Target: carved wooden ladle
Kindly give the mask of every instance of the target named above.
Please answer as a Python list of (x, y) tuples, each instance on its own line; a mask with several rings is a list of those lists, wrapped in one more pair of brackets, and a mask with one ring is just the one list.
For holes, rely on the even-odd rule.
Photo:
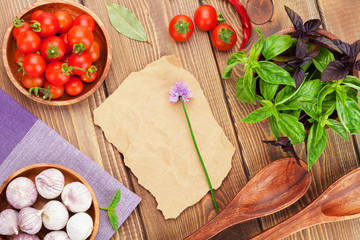
[(252, 238), (253, 240), (268, 239), (275, 240), (280, 239), (305, 228), (315, 225), (325, 223), (345, 220), (360, 217), (360, 168), (359, 168), (347, 174), (334, 183), (309, 205), (301, 211), (295, 215), (268, 230)]
[(307, 167), (305, 163), (300, 161), (302, 166), (299, 166), (294, 158), (282, 158), (271, 163), (257, 173), (244, 187), (221, 213), (198, 230), (186, 238), (186, 240), (208, 239), (220, 232), (236, 224), (268, 215), (281, 210), (287, 207), (296, 201), (305, 194), (309, 187), (312, 179), (311, 174), (307, 171)]

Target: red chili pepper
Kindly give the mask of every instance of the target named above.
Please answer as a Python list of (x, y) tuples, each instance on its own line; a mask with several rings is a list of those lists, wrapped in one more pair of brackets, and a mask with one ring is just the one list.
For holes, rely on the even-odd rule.
[(251, 24), (250, 19), (245, 8), (244, 7), (239, 1), (240, 0), (228, 0), (235, 8), (239, 15), (240, 20), (242, 25), (243, 33), (243, 39), (242, 43), (240, 47), (240, 50), (247, 44), (250, 37), (252, 28), (251, 29)]

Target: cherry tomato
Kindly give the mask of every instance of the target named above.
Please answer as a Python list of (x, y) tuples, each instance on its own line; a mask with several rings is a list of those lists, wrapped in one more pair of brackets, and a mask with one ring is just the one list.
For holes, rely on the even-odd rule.
[(32, 30), (31, 26), (30, 28), (30, 23), (26, 22), (25, 22), (17, 17), (16, 18), (13, 22), (14, 28), (12, 34), (16, 41), (20, 33), (24, 32), (28, 30)]
[(65, 63), (58, 61), (53, 61), (47, 65), (45, 72), (45, 76), (48, 82), (56, 86), (61, 86), (68, 82), (70, 75), (71, 68), (70, 67), (69, 68), (67, 63)]
[(29, 88), (36, 87), (42, 87), (44, 85), (45, 79), (44, 74), (42, 74), (39, 76), (31, 76), (27, 74), (25, 74), (21, 77), (21, 81), (24, 86), (25, 87), (29, 89)]
[(237, 40), (237, 36), (236, 33), (232, 27), (226, 24), (220, 24), (216, 26), (216, 27), (212, 32), (211, 39), (212, 37), (212, 42), (215, 48), (220, 49), (218, 50), (226, 51), (230, 49), (235, 45)]
[[(87, 28), (83, 26), (78, 25), (71, 28), (68, 33), (67, 39), (69, 44), (73, 49), (75, 53), (82, 53), (85, 49), (89, 49), (92, 46), (94, 38), (93, 33)], [(75, 47), (73, 46), (76, 45)]]
[(14, 57), (16, 63), (20, 63), (18, 62), (22, 63), (24, 59), (25, 55), (26, 54), (22, 53), (18, 48), (15, 52)]
[(51, 93), (52, 94), (51, 99), (57, 99), (63, 95), (64, 93), (64, 88), (63, 84), (62, 86), (56, 86), (52, 84), (47, 81), (46, 81), (43, 88), (48, 89)]
[(73, 49), (72, 46), (71, 47), (68, 43), (68, 37), (67, 39), (68, 33), (64, 33), (59, 36), (59, 37), (64, 40), (64, 41), (66, 45), (66, 54), (72, 54)]
[(193, 22), (188, 16), (184, 15), (177, 15), (170, 21), (169, 28), (169, 33), (172, 38), (176, 41), (182, 42), (186, 41), (192, 36), (194, 27)]
[(26, 73), (31, 76), (39, 76), (44, 73), (46, 67), (46, 63), (43, 57), (40, 55), (36, 53), (31, 53), (27, 55), (26, 55), (23, 61), (23, 68)]
[(59, 37), (55, 36), (51, 36), (51, 37), (46, 38), (42, 43), (40, 47), (40, 52), (43, 57), (48, 61), (52, 61), (59, 60), (63, 58), (65, 54), (66, 46), (64, 40)]
[(17, 41), (17, 46), (20, 51), (25, 54), (27, 54), (35, 52), (39, 49), (41, 44), (41, 40), (39, 36), (31, 30), (26, 30), (28, 31), (23, 32), (18, 36)]
[[(74, 67), (75, 67), (72, 72), (76, 75), (81, 75), (85, 73), (87, 69), (89, 69), (90, 68), (92, 64), (91, 57), (86, 53), (82, 53), (81, 55), (73, 53), (69, 58), (69, 66)], [(80, 68), (81, 69), (76, 69), (76, 68)], [(79, 70), (82, 69), (84, 70)]]
[(73, 19), (71, 15), (68, 12), (61, 10), (54, 13), (54, 16), (58, 19), (59, 25), (58, 33), (63, 33), (68, 32), (73, 25)]
[(197, 27), (201, 29), (202, 30), (207, 31), (211, 30), (215, 28), (217, 24), (217, 13), (214, 7), (213, 7), (209, 5), (201, 5), (195, 12), (194, 17), (194, 21)]
[(80, 25), (85, 27), (89, 29), (92, 33), (93, 32), (95, 28), (95, 24), (93, 19), (92, 17), (88, 15), (83, 14), (78, 16), (77, 16), (74, 21), (74, 26)]
[(64, 86), (66, 93), (72, 96), (73, 96), (77, 95), (81, 93), (83, 89), (83, 83), (81, 81), (78, 77), (72, 76), (69, 80)]
[(45, 12), (38, 16), (36, 18), (31, 25), (32, 27), (33, 25), (33, 30), (34, 32), (38, 32), (39, 36), (43, 38), (48, 38), (46, 37), (52, 36), (56, 34), (59, 28), (59, 24), (58, 20), (53, 14)]
[(90, 83), (94, 81), (97, 77), (97, 69), (93, 64), (86, 72), (85, 74), (80, 75), (80, 79), (84, 82)]
[(99, 42), (94, 41), (91, 47), (90, 48), (87, 52), (87, 54), (89, 54), (92, 60), (92, 62), (96, 62), (100, 57), (100, 47), (98, 43)]
[(61, 60), (61, 62), (65, 63), (69, 63), (68, 62), (70, 55), (65, 55)]
[(42, 14), (46, 12), (42, 10), (36, 10), (31, 16), (31, 21), (36, 20), (37, 17)]

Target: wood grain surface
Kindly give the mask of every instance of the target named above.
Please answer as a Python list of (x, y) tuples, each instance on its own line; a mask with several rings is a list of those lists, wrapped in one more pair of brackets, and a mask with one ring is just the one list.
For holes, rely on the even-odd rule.
[[(279, 148), (264, 145), (261, 140), (272, 140), (271, 132), (267, 121), (253, 124), (240, 123), (241, 119), (256, 108), (252, 105), (240, 103), (235, 96), (235, 79), (243, 74), (238, 67), (229, 80), (222, 80), (220, 74), (225, 69), (227, 58), (239, 48), (242, 38), (242, 31), (238, 16), (234, 8), (225, 0), (105, 0), (77, 0), (82, 4), (92, 10), (103, 22), (109, 34), (113, 50), (112, 65), (105, 81), (95, 93), (83, 101), (70, 106), (59, 107), (43, 105), (30, 100), (19, 92), (12, 84), (6, 74), (2, 63), (0, 67), (1, 76), (0, 87), (27, 109), (46, 123), (63, 137), (142, 198), (141, 203), (124, 223), (112, 239), (182, 239), (216, 216), (209, 193), (196, 204), (185, 210), (177, 219), (165, 220), (161, 212), (155, 208), (157, 204), (152, 194), (138, 184), (137, 179), (124, 164), (121, 154), (105, 138), (100, 128), (94, 125), (92, 111), (102, 103), (110, 94), (114, 92), (130, 73), (141, 70), (149, 63), (166, 55), (175, 55), (181, 59), (184, 68), (192, 73), (198, 80), (211, 107), (212, 113), (237, 150), (232, 160), (232, 169), (221, 186), (215, 193), (220, 209), (224, 208), (248, 181), (261, 169), (272, 161), (285, 156)], [(248, 44), (244, 50), (247, 54), (258, 37), (254, 30), (259, 27), (266, 37), (284, 28), (290, 27), (291, 23), (284, 10), (284, 4), (296, 11), (305, 21), (312, 18), (320, 18), (327, 29), (346, 41), (352, 42), (360, 37), (359, 26), (360, 16), (357, 12), (360, 5), (359, 1), (311, 0), (240, 0), (248, 9), (252, 21), (253, 33)], [(247, 239), (280, 222), (302, 209), (318, 196), (337, 179), (359, 166), (359, 137), (354, 137), (348, 143), (329, 130), (327, 146), (324, 153), (312, 169), (313, 182), (308, 192), (298, 202), (278, 213), (265, 217), (236, 225), (214, 237), (214, 239)], [(206, 4), (212, 5), (225, 16), (227, 23), (233, 26), (238, 35), (239, 40), (234, 49), (227, 52), (220, 52), (212, 47), (210, 34), (196, 28), (191, 39), (183, 43), (178, 43), (172, 40), (168, 33), (168, 23), (176, 14), (186, 14), (192, 18), (197, 7)], [(113, 2), (127, 7), (137, 16), (144, 26), (151, 44), (132, 40), (120, 34), (111, 26), (105, 6), (105, 2)], [(326, 239), (349, 240), (360, 239), (360, 220), (356, 219), (343, 222), (319, 225), (294, 234), (284, 239), (301, 239), (322, 240)], [(36, 0), (0, 0), (1, 5), (0, 38), (4, 38), (4, 33), (13, 17)], [(302, 158), (306, 160), (304, 144), (295, 147)]]

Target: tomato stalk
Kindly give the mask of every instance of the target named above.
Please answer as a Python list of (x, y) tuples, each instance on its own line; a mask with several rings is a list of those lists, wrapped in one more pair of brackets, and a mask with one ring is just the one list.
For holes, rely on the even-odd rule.
[[(23, 63), (21, 62), (17, 62), (17, 64), (21, 67), (16, 71), (21, 72), (22, 70), (22, 75), (24, 75), (26, 73), (23, 67)], [(20, 58), (21, 61), (23, 61), (23, 58)]]
[(222, 14), (221, 13), (217, 13), (217, 20), (218, 24), (225, 22), (225, 20)]
[(48, 57), (49, 59), (54, 58), (54, 59), (59, 56), (58, 47), (54, 46), (50, 44), (50, 45), (46, 52), (48, 53)]
[(74, 44), (73, 47), (73, 53), (78, 53), (80, 55), (85, 51), (86, 47), (83, 43), (77, 43), (79, 44)]
[(20, 27), (24, 25), (24, 20), (22, 20), (18, 17), (17, 17), (13, 20), (13, 24), (15, 28)]
[(31, 26), (29, 27), (32, 27), (34, 32), (40, 32), (41, 30), (41, 25), (38, 21), (34, 20), (30, 21), (33, 23), (29, 25)]
[(37, 87), (33, 87), (29, 89), (29, 95), (32, 96), (32, 92), (34, 92), (34, 95), (37, 97), (39, 97), (39, 90), (43, 95), (42, 99), (47, 99), (48, 97), (49, 101), (50, 101), (52, 97), (52, 94), (50, 90), (50, 88), (49, 86), (46, 90), (46, 88)]
[(189, 23), (187, 22), (183, 22), (183, 20), (179, 20), (177, 24), (174, 25), (175, 28), (178, 34), (179, 33), (186, 34), (186, 32), (188, 32), (190, 30), (188, 26), (189, 26)]
[(231, 41), (231, 36), (232, 36), (234, 32), (229, 28), (225, 29), (226, 28), (222, 28), (220, 32), (218, 34), (218, 38), (223, 40), (226, 44), (231, 44), (230, 39)]
[(86, 75), (89, 79), (91, 77), (90, 74), (92, 75), (93, 73), (97, 71), (97, 68), (93, 65), (86, 71)]
[(69, 75), (72, 71), (73, 69), (77, 69), (85, 72), (85, 70), (81, 68), (73, 66), (69, 66), (68, 63), (63, 63), (62, 66), (61, 71), (63, 74), (64, 75)]

